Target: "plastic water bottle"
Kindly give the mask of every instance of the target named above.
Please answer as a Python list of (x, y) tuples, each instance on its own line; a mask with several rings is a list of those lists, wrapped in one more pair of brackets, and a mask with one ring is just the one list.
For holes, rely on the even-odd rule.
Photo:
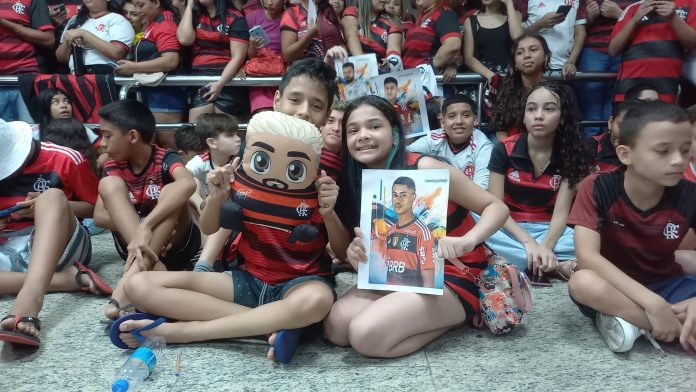
[(112, 385), (112, 392), (123, 392), (136, 390), (151, 373), (153, 370), (166, 345), (163, 337), (157, 336), (152, 336), (147, 339), (139, 348), (135, 350), (123, 365), (116, 371), (116, 379)]

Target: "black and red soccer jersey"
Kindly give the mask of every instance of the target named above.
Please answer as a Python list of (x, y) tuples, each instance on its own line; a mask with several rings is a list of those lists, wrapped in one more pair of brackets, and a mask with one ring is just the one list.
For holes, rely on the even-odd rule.
[[(97, 199), (98, 191), (98, 181), (91, 169), (89, 163), (82, 154), (72, 149), (47, 142), (34, 142), (34, 151), (27, 164), (20, 173), (0, 181), (0, 210), (8, 208), (21, 201), (25, 200), (29, 192), (43, 192), (51, 187), (61, 189), (69, 200), (78, 201), (84, 201), (94, 205)], [(33, 225), (33, 220), (11, 221), (2, 231), (14, 231)]]
[[(684, 55), (684, 49), (669, 22), (655, 14), (649, 14), (641, 20), (640, 24), (636, 26), (632, 36), (623, 54), (615, 89), (615, 101), (623, 101), (625, 92), (635, 85), (641, 83), (648, 83), (656, 87), (662, 101), (675, 103), (681, 74)], [(674, 0), (676, 11), (676, 16), (684, 20), (692, 29), (696, 29), (696, 13), (691, 11), (696, 4), (691, 0)], [(626, 8), (613, 29), (611, 38), (615, 37), (626, 25), (640, 7), (641, 2), (637, 2)]]
[[(208, 14), (204, 14), (199, 17), (199, 22), (195, 29), (195, 33), (196, 37), (193, 50), (193, 59), (192, 66), (193, 70), (198, 72), (215, 70), (220, 72), (229, 62), (231, 57), (230, 46), (230, 41), (234, 41), (248, 44), (249, 40), (249, 29), (243, 15), (238, 11), (234, 9), (228, 9), (228, 13), (226, 22), (226, 26), (222, 26), (221, 20), (217, 17), (211, 18)], [(244, 56), (246, 59), (246, 52)]]
[[(318, 211), (318, 195), (315, 183), (303, 190), (275, 190), (257, 182), (246, 175), (241, 165), (237, 170), (235, 180), (232, 184), (234, 201), (243, 207), (244, 228), (238, 246), (238, 251), (243, 263), (241, 268), (266, 283), (276, 285), (302, 276), (315, 275), (330, 276), (330, 261), (325, 252), (327, 239), (322, 216)], [(301, 224), (309, 224), (319, 229), (319, 236), (308, 242), (288, 242), (291, 230)], [(327, 168), (334, 164), (325, 162), (326, 154), (322, 152), (320, 167)]]
[[(306, 50), (309, 57), (315, 56), (321, 51), (325, 52), (329, 49), (334, 46), (343, 44), (342, 35), (340, 26), (331, 21), (335, 18), (330, 18), (328, 12), (335, 13), (334, 9), (327, 9), (323, 11), (318, 10), (317, 19), (316, 23), (320, 23), (320, 31), (312, 41)], [(291, 31), (297, 33), (298, 39), (302, 39), (306, 34), (308, 29), (307, 16), (307, 11), (300, 2), (299, 4), (290, 5), (283, 13), (280, 24), (281, 35), (284, 30)], [(322, 48), (313, 48), (318, 45)]]
[(646, 211), (639, 210), (627, 196), (624, 186), (624, 171), (615, 171), (610, 173), (594, 174), (582, 181), (568, 220), (568, 225), (579, 225), (597, 231), (601, 236), (600, 254), (633, 279), (644, 284), (657, 282), (673, 276), (683, 274), (683, 269), (675, 260), (674, 253), (691, 227), (696, 227), (696, 184), (682, 180), (675, 186), (665, 188), (663, 196), (656, 206)]
[(684, 178), (689, 181), (692, 182), (696, 183), (696, 167), (692, 158), (684, 174)]
[(609, 133), (606, 133), (594, 136), (587, 139), (589, 151), (595, 154), (595, 171), (600, 173), (613, 171), (623, 166), (623, 165), (618, 158)]
[[(584, 43), (584, 47), (603, 53), (608, 53), (608, 46), (613, 28), (617, 21), (616, 19), (605, 17), (600, 14), (591, 22), (586, 25), (587, 33)], [(629, 5), (633, 4), (636, 0), (617, 0), (613, 2), (622, 9), (626, 9)], [(599, 1), (598, 4), (602, 4)]]
[(415, 217), (412, 221), (403, 226), (396, 224), (387, 229), (385, 259), (387, 266), (387, 284), (394, 284), (418, 286), (423, 286), (420, 270), (434, 270), (435, 266), (433, 259), (434, 240), (430, 231), (426, 225)]
[(429, 63), (445, 40), (451, 37), (461, 37), (460, 24), (456, 13), (450, 8), (446, 6), (444, 7), (437, 7), (425, 14), (419, 13), (414, 24), (406, 31), (404, 43), (404, 50), (403, 57), (404, 69), (413, 68), (420, 64)]
[[(0, 63), (0, 75), (13, 75), (24, 73), (39, 72), (36, 49), (32, 44), (21, 38), (13, 31), (0, 27)], [(42, 31), (50, 31), (54, 30), (45, 0), (0, 0), (0, 17), (21, 26)]]
[(165, 10), (151, 22), (146, 25), (143, 32), (143, 36), (135, 48), (135, 57), (137, 61), (148, 61), (160, 57), (162, 53), (169, 52), (179, 52), (180, 48), (180, 44), (176, 36), (176, 31), (178, 26), (179, 20), (171, 11)]
[(131, 169), (128, 161), (116, 161), (110, 158), (104, 165), (103, 176), (117, 176), (123, 179), (127, 186), (129, 193), (129, 198), (131, 203), (140, 217), (145, 217), (153, 210), (157, 203), (161, 191), (164, 186), (174, 181), (173, 174), (174, 170), (178, 167), (184, 167), (183, 161), (177, 152), (173, 150), (166, 150), (153, 144), (149, 161), (141, 173), (135, 174)]
[[(383, 58), (387, 56), (387, 50), (388, 36), (391, 34), (402, 34), (402, 28), (388, 17), (386, 13), (382, 13), (370, 23), (370, 40), (368, 40), (365, 33), (359, 25), (358, 36), (361, 43), (362, 49), (364, 53), (375, 53), (379, 59)], [(353, 6), (349, 6), (344, 9), (343, 16), (352, 16), (359, 20), (359, 13), (357, 7)]]
[(490, 157), (489, 171), (505, 175), (504, 194), (504, 201), (510, 210), (510, 216), (517, 222), (549, 222), (552, 216), (555, 202), (562, 180), (560, 173), (560, 159), (555, 152), (551, 155), (549, 163), (543, 173), (539, 176), (534, 175), (534, 167), (528, 152), (527, 132), (506, 138), (494, 146)]
[(318, 174), (321, 174), (321, 169), (326, 172), (327, 176), (331, 177), (334, 181), (338, 182), (339, 180), (340, 173), (342, 169), (342, 160), (341, 155), (324, 148), (322, 149), (319, 169), (320, 171)]

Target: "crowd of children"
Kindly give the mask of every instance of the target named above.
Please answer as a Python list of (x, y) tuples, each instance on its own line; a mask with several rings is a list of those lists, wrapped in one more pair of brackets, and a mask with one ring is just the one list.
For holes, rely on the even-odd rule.
[[(520, 132), (494, 144), (477, 128), (476, 104), (463, 95), (443, 101), (440, 129), (409, 144), (400, 117), (387, 100), (369, 95), (346, 103), (336, 102), (336, 71), (318, 59), (302, 59), (289, 66), (273, 98), (273, 112), (258, 113), (241, 132), (233, 116), (213, 113), (201, 114), (195, 126), (182, 127), (176, 135), (178, 151), (154, 145), (156, 118), (147, 106), (135, 100), (120, 100), (99, 110), (101, 139), (91, 148), (81, 125), (60, 117), (65, 110), (60, 93), (51, 92), (50, 107), (57, 106), (55, 118), (40, 127), (44, 142), (35, 140), (31, 127), (21, 122), (0, 122), (0, 294), (17, 294), (10, 313), (0, 321), (0, 340), (15, 344), (39, 346), (41, 324), (39, 318), (45, 292), (80, 290), (110, 297), (104, 311), (110, 326), (110, 340), (120, 348), (134, 348), (148, 335), (163, 336), (168, 343), (186, 343), (227, 338), (268, 335), (270, 358), (286, 364), (292, 357), (305, 327), (322, 322), (325, 338), (338, 346), (349, 346), (365, 356), (388, 358), (410, 354), (452, 329), (470, 322), (480, 312), (477, 281), (450, 262), (445, 263), (443, 296), (364, 290), (354, 287), (337, 299), (334, 276), (337, 262), (356, 270), (367, 258), (363, 232), (359, 231), (362, 169), (446, 169), (450, 177), (447, 236), (439, 240), (438, 254), (445, 259), (459, 259), (474, 275), (488, 265), (486, 247), (533, 275), (556, 274), (568, 281), (570, 296), (584, 314), (592, 316), (612, 352), (628, 351), (640, 334), (666, 342), (679, 340), (685, 349), (696, 353), (696, 212), (693, 156), (696, 143), (695, 109), (686, 112), (673, 104), (650, 100), (650, 87), (626, 92), (624, 102), (615, 105), (606, 134), (585, 140), (572, 96), (560, 85), (543, 81), (529, 89), (519, 114)], [(123, 275), (113, 288), (90, 268), (91, 238), (81, 222), (88, 217), (112, 233), (115, 248), (124, 261)], [(92, 148), (109, 155), (99, 163)], [(319, 229), (311, 235), (304, 231), (308, 226)], [(234, 207), (244, 207), (244, 221)]]

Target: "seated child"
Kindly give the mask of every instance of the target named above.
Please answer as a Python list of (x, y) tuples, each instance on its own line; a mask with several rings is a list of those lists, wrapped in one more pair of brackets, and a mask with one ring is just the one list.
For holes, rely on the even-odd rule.
[(629, 110), (622, 121), (617, 155), (627, 169), (600, 174), (593, 174), (581, 183), (568, 223), (575, 227), (575, 242), (579, 269), (569, 281), (569, 293), (584, 315), (595, 318), (597, 327), (613, 352), (629, 351), (637, 338), (646, 331), (659, 340), (670, 342), (683, 333), (685, 301), (696, 298), (696, 275), (686, 275), (681, 265), (675, 262), (675, 252), (689, 229), (696, 227), (696, 184), (683, 180), (682, 175), (688, 164), (688, 156), (692, 141), (691, 128), (686, 114), (677, 106), (656, 101), (642, 104)]
[[(124, 280), (142, 270), (179, 270), (188, 268), (196, 260), (200, 247), (200, 232), (190, 218), (187, 202), (195, 190), (195, 180), (185, 168), (181, 158), (176, 151), (164, 149), (150, 144), (155, 131), (155, 118), (146, 105), (134, 100), (120, 100), (102, 107), (99, 112), (103, 141), (110, 158), (104, 166), (104, 175), (99, 184), (99, 192), (94, 217), (96, 225), (112, 230), (117, 252), (126, 261), (123, 278), (117, 285), (105, 311), (106, 318), (115, 320), (121, 312), (133, 308), (123, 290)], [(161, 253), (168, 248), (165, 256)]]
[(205, 151), (206, 147), (205, 143), (196, 132), (194, 124), (184, 124), (178, 128), (175, 133), (175, 140), (178, 152), (184, 162), (187, 163), (197, 155), (202, 153)]
[(573, 99), (564, 88), (554, 82), (543, 82), (532, 88), (526, 99), (523, 121), (528, 132), (508, 137), (494, 147), (491, 154), (489, 191), (507, 204), (510, 209), (510, 217), (502, 228), (485, 242), (492, 250), (523, 270), (528, 267), (535, 274), (540, 275), (546, 272), (554, 272), (567, 280), (575, 269), (575, 252), (572, 229), (566, 227), (566, 219), (571, 207), (575, 187), (591, 170), (592, 160), (587, 151), (573, 104)]
[[(408, 151), (428, 155), (437, 156), (445, 159), (453, 165), (461, 170), (475, 183), (484, 190), (488, 189), (489, 174), (488, 165), (493, 147), (492, 143), (484, 133), (475, 128), (477, 122), (476, 105), (469, 97), (462, 95), (457, 95), (444, 101), (442, 108), (442, 118), (440, 123), (442, 129), (431, 131), (429, 135), (420, 138), (407, 147)], [(431, 128), (436, 126), (432, 123)]]
[[(79, 223), (76, 217), (85, 218), (92, 215), (97, 196), (97, 179), (84, 156), (74, 150), (51, 143), (34, 141), (29, 124), (18, 122), (6, 123), (0, 119), (0, 187), (3, 191), (0, 197), (0, 240), (0, 294), (17, 294), (11, 313), (0, 320), (0, 340), (23, 345), (39, 346), (40, 321), (37, 316), (43, 305), (43, 298), (46, 291), (83, 291), (107, 295), (111, 293), (111, 287), (93, 271), (85, 266), (91, 261), (91, 244), (88, 232)], [(10, 213), (6, 209), (19, 206), (23, 209)]]
[(587, 142), (589, 151), (595, 154), (595, 171), (600, 172), (607, 172), (615, 170), (622, 166), (616, 154), (616, 148), (618, 144), (620, 128), (620, 124), (628, 110), (636, 105), (640, 101), (623, 101), (613, 103), (612, 114), (608, 120), (608, 132), (587, 138)]
[[(283, 165), (265, 166), (269, 161), (265, 157), (288, 160), (289, 156), (281, 157), (276, 149), (288, 150), (292, 145), (292, 159), (313, 158), (306, 168), (321, 169), (316, 188), (319, 214), (327, 214), (313, 223), (321, 228), (319, 237), (312, 242), (291, 244), (261, 226), (242, 235), (238, 252), (244, 261), (242, 269), (234, 269), (228, 274), (201, 272), (147, 272), (136, 275), (127, 283), (126, 292), (140, 310), (179, 321), (159, 323), (149, 319), (136, 320), (125, 317), (113, 324), (121, 333), (117, 335), (119, 345), (133, 347), (140, 344), (139, 335), (147, 336), (151, 334), (165, 337), (167, 343), (182, 343), (270, 334), (268, 357), (284, 363), (289, 361), (299, 343), (300, 329), (322, 320), (329, 311), (335, 298), (334, 285), (329, 266), (330, 262), (324, 251), (327, 240), (322, 220), (331, 218), (338, 190), (332, 178), (338, 171), (325, 161), (324, 154), (317, 160), (321, 138), (317, 129), (326, 123), (333, 98), (337, 91), (335, 70), (319, 60), (309, 58), (293, 62), (284, 75), (274, 99), (274, 110), (306, 121), (267, 121), (263, 131), (255, 136), (251, 122), (248, 130), (246, 151), (255, 156), (253, 170), (246, 158), (241, 167), (248, 176), (252, 171), (262, 176), (274, 167), (283, 172)], [(209, 194), (201, 218), (201, 229), (210, 235), (206, 249), (219, 234), (225, 240), (231, 230), (220, 229), (219, 220), (222, 203), (229, 195), (232, 164), (214, 169), (209, 176)], [(283, 127), (294, 129), (300, 136), (291, 141), (286, 137), (263, 134)], [(298, 171), (287, 172), (287, 185), (299, 180)], [(255, 120), (277, 113), (262, 112), (255, 115)], [(265, 181), (266, 186), (284, 186), (276, 181)], [(306, 171), (309, 179), (317, 174)]]

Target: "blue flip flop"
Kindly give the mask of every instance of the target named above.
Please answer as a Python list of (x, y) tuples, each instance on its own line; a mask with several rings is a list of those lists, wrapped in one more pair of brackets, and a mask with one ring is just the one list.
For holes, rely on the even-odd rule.
[(303, 328), (296, 329), (286, 329), (280, 330), (277, 334), (273, 345), (274, 349), (274, 354), (276, 361), (282, 364), (286, 364), (290, 362), (299, 345), (303, 330)]
[(146, 313), (141, 313), (133, 313), (119, 318), (112, 323), (109, 332), (109, 336), (112, 343), (116, 346), (123, 349), (128, 349), (132, 348), (125, 344), (119, 336), (124, 331), (120, 331), (120, 325), (124, 322), (131, 320), (153, 320), (153, 322), (143, 327), (134, 329), (134, 330), (127, 332), (133, 334), (140, 342), (144, 343), (147, 339), (140, 334), (142, 332), (150, 330), (158, 326), (166, 321), (165, 318)]

